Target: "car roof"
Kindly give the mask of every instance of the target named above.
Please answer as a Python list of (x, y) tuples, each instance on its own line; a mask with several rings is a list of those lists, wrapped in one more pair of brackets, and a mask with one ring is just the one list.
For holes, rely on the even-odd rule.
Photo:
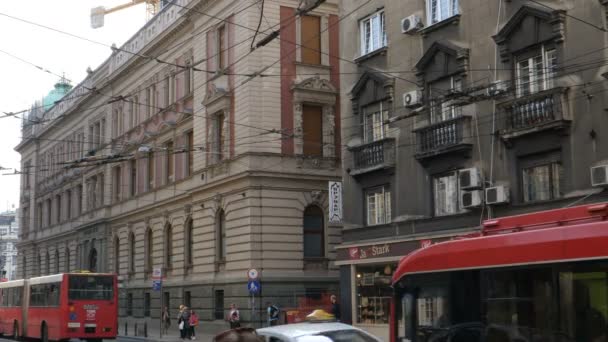
[(262, 328), (256, 330), (258, 334), (265, 335), (282, 336), (292, 338), (308, 335), (315, 335), (323, 332), (343, 330), (360, 330), (358, 329), (346, 324), (335, 322), (328, 322), (324, 323), (300, 323), (281, 325), (272, 327)]

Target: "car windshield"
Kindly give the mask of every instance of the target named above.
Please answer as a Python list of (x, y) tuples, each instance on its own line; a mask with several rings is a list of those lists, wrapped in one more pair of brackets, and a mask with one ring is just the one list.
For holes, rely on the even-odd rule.
[(113, 276), (102, 276), (80, 275), (71, 275), (69, 278), (69, 299), (74, 300), (86, 300), (90, 299), (105, 300), (109, 300), (113, 299)]
[(352, 330), (341, 330), (324, 332), (317, 335), (322, 336), (328, 337), (331, 341), (336, 342), (376, 342), (378, 341), (364, 333), (360, 331), (350, 329)]

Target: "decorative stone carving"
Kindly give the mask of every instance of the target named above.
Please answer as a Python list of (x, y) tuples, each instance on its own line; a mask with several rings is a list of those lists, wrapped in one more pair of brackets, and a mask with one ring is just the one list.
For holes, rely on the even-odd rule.
[(311, 191), (311, 198), (314, 203), (321, 203), (322, 201), (323, 192), (319, 190), (315, 190), (317, 191)]

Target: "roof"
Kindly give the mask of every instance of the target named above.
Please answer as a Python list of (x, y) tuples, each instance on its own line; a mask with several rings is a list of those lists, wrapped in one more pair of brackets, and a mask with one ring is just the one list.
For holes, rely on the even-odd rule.
[(0, 282), (0, 288), (8, 288), (17, 287), (21, 287), (24, 285), (25, 281), (22, 279), (18, 280), (16, 280), (4, 282)]
[(354, 329), (352, 326), (336, 322), (329, 322), (325, 323), (300, 323), (281, 325), (258, 329), (256, 330), (258, 334), (265, 335), (280, 335), (291, 338), (308, 335), (313, 335), (328, 331), (349, 330)]
[(393, 283), (410, 274), (501, 267), (529, 264), (537, 264), (608, 258), (608, 216), (608, 203), (553, 210), (486, 221), (483, 235), (444, 242), (413, 252), (402, 259), (393, 277)]

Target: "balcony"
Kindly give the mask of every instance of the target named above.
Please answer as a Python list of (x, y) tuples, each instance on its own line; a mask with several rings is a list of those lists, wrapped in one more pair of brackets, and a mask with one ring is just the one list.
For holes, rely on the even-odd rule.
[(562, 105), (565, 92), (565, 88), (554, 88), (549, 90), (537, 93), (524, 97), (519, 98), (500, 104), (501, 112), (504, 113), (506, 121), (505, 128), (501, 133), (502, 137), (505, 141), (524, 135), (546, 130), (564, 130), (569, 127), (570, 121), (566, 112), (566, 106)]
[(353, 166), (350, 172), (351, 175), (357, 175), (381, 169), (394, 167), (395, 163), (395, 138), (384, 138), (384, 139), (358, 146), (350, 149), (353, 157)]
[(470, 116), (460, 116), (455, 118), (439, 122), (413, 130), (415, 131), (417, 139), (417, 151), (415, 157), (420, 161), (428, 160), (442, 154), (451, 153), (469, 153), (473, 145), (468, 141), (471, 137), (470, 126)]

